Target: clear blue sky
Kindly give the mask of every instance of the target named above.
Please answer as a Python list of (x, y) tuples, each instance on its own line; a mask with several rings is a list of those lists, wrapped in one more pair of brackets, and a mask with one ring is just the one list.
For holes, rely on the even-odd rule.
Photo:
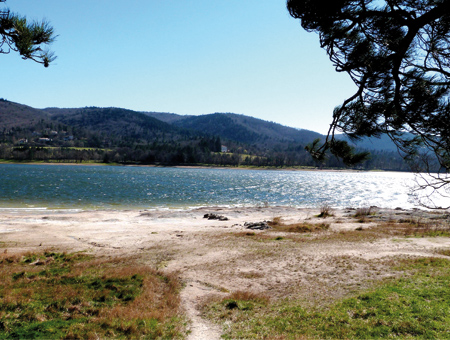
[(320, 48), (318, 35), (302, 30), (299, 21), (289, 17), (284, 0), (132, 0), (128, 1), (102, 0), (10, 0), (0, 5), (35, 20), (48, 19), (59, 36), (51, 47), (58, 59), (48, 69), (31, 61), (24, 61), (15, 53), (0, 56), (1, 81), (0, 97), (37, 108), (54, 107), (114, 106), (140, 111), (170, 112), (185, 115), (197, 115), (218, 112), (230, 112), (243, 114), (289, 126), (325, 133), (331, 121), (333, 108), (353, 93), (355, 88), (346, 74), (336, 73), (324, 50)]

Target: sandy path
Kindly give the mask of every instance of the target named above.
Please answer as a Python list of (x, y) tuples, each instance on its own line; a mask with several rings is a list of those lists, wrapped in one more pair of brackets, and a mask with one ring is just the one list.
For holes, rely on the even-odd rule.
[[(9, 253), (51, 248), (70, 251), (85, 251), (104, 256), (132, 256), (147, 264), (162, 270), (178, 272), (185, 287), (181, 293), (182, 307), (191, 321), (189, 339), (220, 339), (221, 327), (213, 324), (203, 318), (199, 307), (208, 299), (215, 296), (224, 296), (230, 292), (241, 290), (268, 293), (274, 297), (304, 296), (319, 299), (329, 297), (331, 293), (336, 297), (355, 287), (362, 287), (368, 279), (378, 279), (390, 274), (384, 271), (383, 261), (400, 256), (434, 256), (436, 249), (450, 248), (450, 238), (390, 238), (353, 242), (346, 241), (330, 242), (325, 238), (319, 242), (314, 242), (314, 236), (300, 240), (290, 239), (288, 235), (271, 231), (247, 231), (244, 222), (259, 222), (281, 216), (288, 223), (307, 221), (312, 223), (327, 222), (333, 231), (353, 230), (358, 227), (367, 228), (376, 223), (372, 219), (363, 224), (351, 217), (352, 212), (335, 211), (333, 216), (325, 220), (317, 218), (318, 210), (281, 207), (236, 209), (203, 208), (191, 210), (137, 211), (88, 211), (78, 212), (56, 211), (24, 211), (0, 210), (0, 247)], [(379, 220), (407, 218), (418, 218), (419, 211), (384, 211)], [(229, 219), (222, 221), (203, 218), (207, 212), (225, 216)], [(281, 236), (280, 241), (274, 242), (275, 236)]]
[(190, 331), (191, 332), (188, 336), (187, 340), (217, 340), (221, 338), (221, 330), (219, 326), (214, 324), (202, 317), (198, 307), (198, 305), (202, 300), (210, 295), (213, 288), (209, 287), (206, 285), (196, 281), (186, 282), (186, 286), (181, 293), (181, 298), (183, 303), (183, 307), (187, 316), (191, 320)]

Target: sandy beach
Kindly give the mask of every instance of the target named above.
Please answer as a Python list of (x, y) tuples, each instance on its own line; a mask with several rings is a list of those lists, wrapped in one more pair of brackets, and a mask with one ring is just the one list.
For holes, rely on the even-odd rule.
[[(437, 256), (437, 249), (450, 249), (450, 239), (446, 237), (407, 237), (400, 234), (391, 234), (386, 228), (384, 236), (374, 237), (371, 231), (383, 224), (409, 221), (430, 228), (448, 228), (448, 216), (446, 211), (394, 210), (372, 209), (370, 216), (356, 219), (354, 210), (332, 210), (332, 216), (324, 218), (318, 217), (320, 209), (311, 209), (284, 207), (222, 208), (206, 207), (188, 210), (71, 211), (57, 210), (0, 210), (0, 252), (17, 253), (48, 249), (70, 252), (82, 251), (103, 257), (132, 257), (143, 263), (171, 272), (177, 272), (185, 287), (181, 293), (184, 311), (191, 320), (191, 339), (219, 339), (222, 327), (210, 323), (201, 316), (200, 307), (206, 300), (238, 290), (246, 290), (269, 294), (274, 298), (279, 298), (304, 296), (308, 300), (319, 304), (321, 299), (334, 299), (343, 296), (353, 289), (364, 287), (368, 282), (397, 274), (385, 270), (385, 261), (406, 256)], [(280, 219), (286, 225), (305, 223), (313, 225), (327, 225), (327, 230), (315, 233), (293, 233), (275, 229), (259, 230), (248, 229), (248, 223), (271, 221)], [(215, 214), (216, 219), (205, 218), (205, 214)]]

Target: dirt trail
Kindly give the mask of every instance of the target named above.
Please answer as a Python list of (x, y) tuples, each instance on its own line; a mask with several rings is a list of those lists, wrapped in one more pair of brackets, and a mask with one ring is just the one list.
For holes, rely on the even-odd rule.
[(181, 293), (182, 305), (187, 317), (192, 321), (189, 327), (190, 331), (187, 340), (220, 340), (222, 332), (219, 326), (209, 321), (201, 316), (201, 312), (199, 310), (199, 305), (202, 301), (202, 300), (210, 295), (213, 288), (207, 286), (198, 282), (192, 281), (186, 283), (186, 286)]

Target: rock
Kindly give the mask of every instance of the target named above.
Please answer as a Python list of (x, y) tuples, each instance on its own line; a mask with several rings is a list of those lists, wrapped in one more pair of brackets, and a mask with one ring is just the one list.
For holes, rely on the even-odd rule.
[(227, 221), (228, 219), (228, 218), (222, 215), (218, 215), (213, 213), (208, 213), (210, 214), (206, 214), (205, 213), (204, 218), (208, 218), (208, 220), (212, 220)]
[(270, 228), (270, 226), (265, 222), (255, 222), (253, 223), (245, 222), (244, 226), (248, 229), (257, 230), (265, 230)]

